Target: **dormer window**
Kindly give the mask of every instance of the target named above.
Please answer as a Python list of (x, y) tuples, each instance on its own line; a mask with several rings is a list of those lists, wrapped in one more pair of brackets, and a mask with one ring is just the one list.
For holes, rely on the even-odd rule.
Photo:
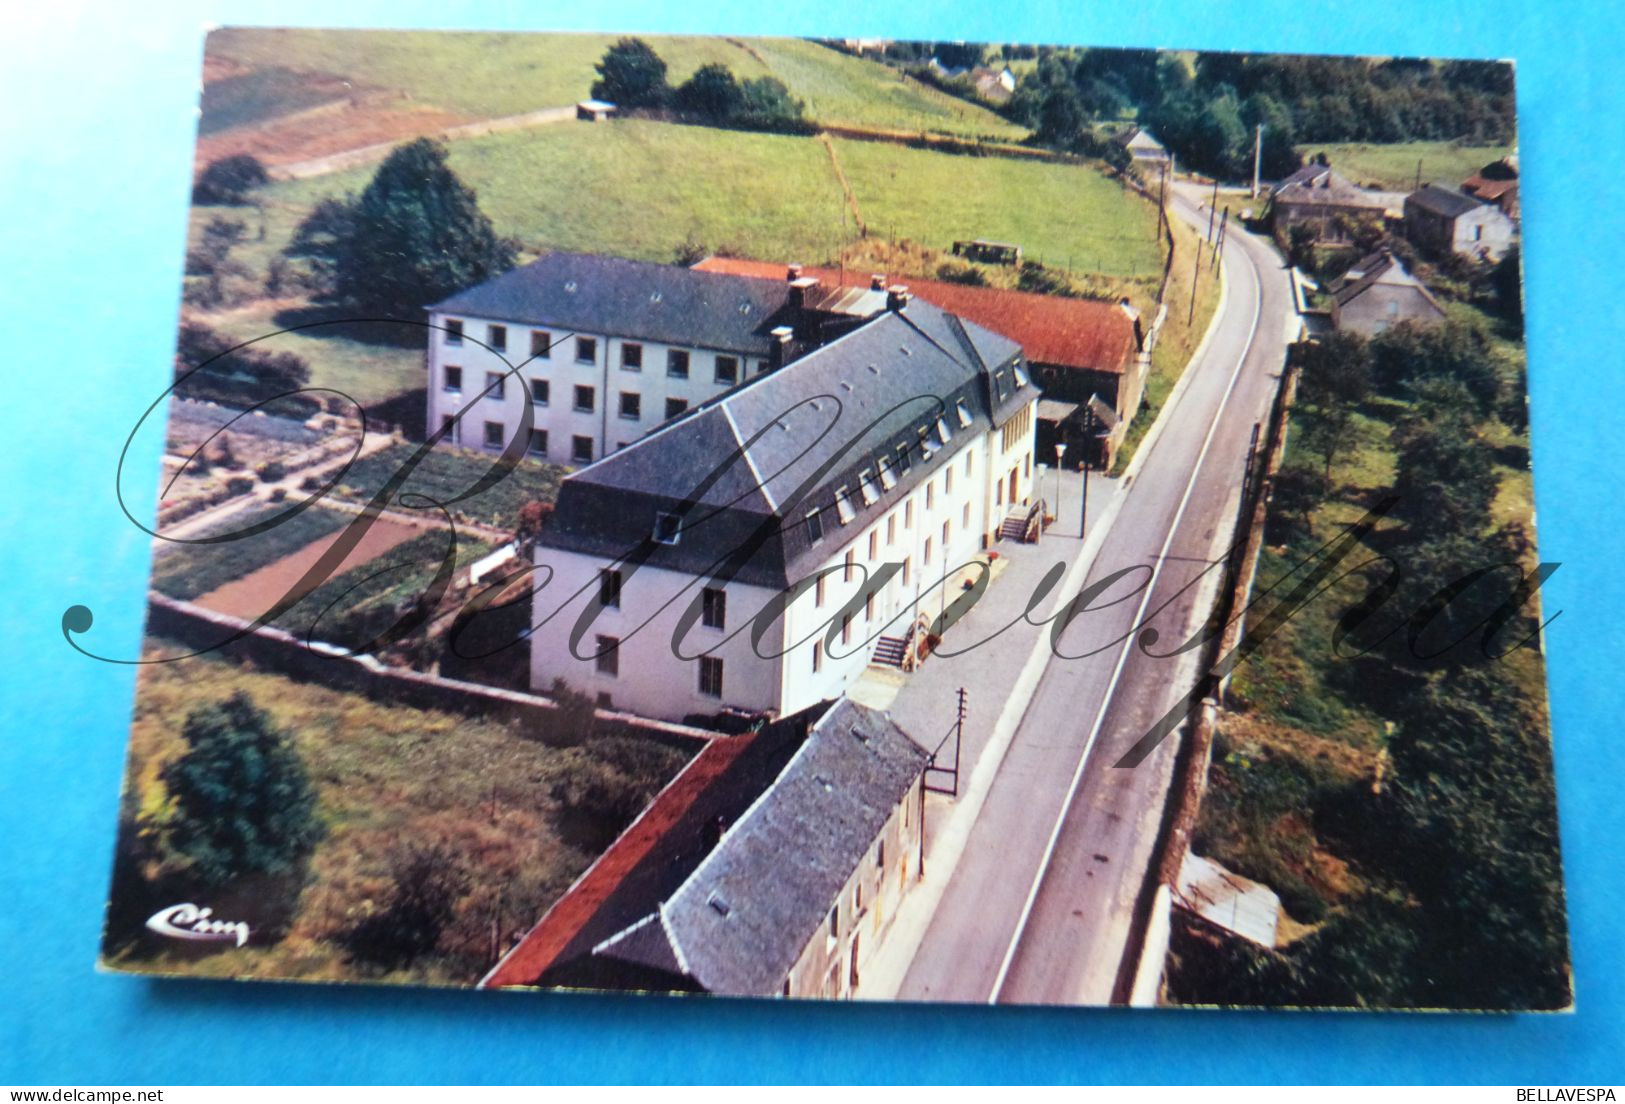
[(855, 519), (855, 510), (851, 503), (848, 489), (844, 486), (836, 490), (835, 501), (838, 518), (841, 524), (846, 525)]
[(970, 428), (972, 425), (972, 417), (967, 404), (963, 399), (957, 401), (956, 408), (957, 417), (961, 428)]
[(881, 456), (878, 460), (878, 473), (882, 487), (887, 490), (893, 489), (897, 482), (895, 473), (888, 458)]
[(925, 461), (929, 461), (935, 453), (931, 445), (929, 439), (929, 429), (923, 426), (918, 429), (918, 441), (922, 456)]
[(952, 438), (952, 434), (945, 419), (939, 416), (934, 423), (939, 441), (945, 448)]
[(879, 496), (872, 478), (866, 470), (859, 475), (861, 497), (866, 505), (872, 505), (877, 501)]
[(819, 510), (815, 509), (808, 512), (805, 517), (805, 523), (807, 539), (809, 544), (815, 544), (823, 539), (823, 530), (821, 514)]
[(681, 519), (679, 515), (665, 512), (656, 512), (652, 538), (657, 543), (665, 545), (674, 545), (679, 542), (681, 530)]
[(1030, 385), (1030, 378), (1019, 362), (1013, 365), (1013, 374), (1018, 387), (1025, 387)]

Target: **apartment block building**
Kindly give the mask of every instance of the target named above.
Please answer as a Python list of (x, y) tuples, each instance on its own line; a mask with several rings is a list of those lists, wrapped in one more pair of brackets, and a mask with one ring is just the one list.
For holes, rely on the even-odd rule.
[[(883, 645), (893, 646), (952, 603), (955, 574), (991, 544), (1008, 515), (1029, 510), (1034, 495), (1033, 438), (1038, 395), (1019, 344), (893, 288), (845, 289), (835, 300), (881, 294), (885, 306), (829, 341), (748, 380), (566, 478), (537, 548), (531, 648), (532, 686), (545, 693), (558, 679), (613, 707), (673, 720), (728, 711), (785, 715), (841, 696)], [(760, 294), (795, 283), (749, 280)]]
[(449, 440), (464, 447), (501, 451), (531, 413), (528, 454), (556, 463), (582, 466), (624, 447), (659, 425), (840, 335), (884, 307), (885, 292), (835, 296), (820, 293), (815, 280), (768, 282), (597, 255), (554, 253), (428, 307), (430, 338), (427, 354), (427, 426), (431, 433), (447, 426)]

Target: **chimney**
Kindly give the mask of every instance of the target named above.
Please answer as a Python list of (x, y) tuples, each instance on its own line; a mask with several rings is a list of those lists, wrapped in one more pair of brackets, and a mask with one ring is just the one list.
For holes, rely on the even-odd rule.
[[(818, 280), (813, 277), (799, 276), (790, 281), (790, 304), (797, 309), (804, 309), (807, 305), (808, 293), (819, 286)], [(794, 266), (797, 271), (801, 266)]]
[(794, 283), (802, 277), (803, 269), (803, 265), (799, 263), (791, 263), (787, 269), (787, 281)]
[(886, 290), (886, 278), (884, 274), (871, 274), (870, 290), (881, 291)]
[(910, 300), (910, 295), (906, 285), (894, 284), (887, 289), (887, 310), (899, 312), (906, 308)]
[(769, 370), (776, 370), (784, 366), (790, 355), (790, 346), (794, 333), (793, 329), (788, 326), (777, 326), (769, 333), (774, 341), (769, 353)]

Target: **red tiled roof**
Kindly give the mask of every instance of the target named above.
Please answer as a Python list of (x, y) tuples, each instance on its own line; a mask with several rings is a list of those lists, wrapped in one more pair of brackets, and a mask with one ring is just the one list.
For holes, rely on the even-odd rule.
[[(1117, 304), (973, 286), (927, 279), (897, 278), (914, 294), (934, 305), (1021, 343), (1028, 359), (1035, 363), (1116, 373), (1127, 372), (1135, 353), (1134, 323)], [(693, 267), (705, 271), (785, 281), (787, 265), (736, 258), (710, 257)], [(868, 274), (824, 268), (803, 267), (802, 273), (826, 284), (867, 284)]]
[(532, 985), (550, 967), (603, 904), (707, 788), (734, 763), (756, 737), (753, 732), (736, 736), (713, 739), (657, 796), (647, 809), (543, 916), (531, 931), (502, 959), (482, 983), (482, 987), (494, 988), (515, 985)]

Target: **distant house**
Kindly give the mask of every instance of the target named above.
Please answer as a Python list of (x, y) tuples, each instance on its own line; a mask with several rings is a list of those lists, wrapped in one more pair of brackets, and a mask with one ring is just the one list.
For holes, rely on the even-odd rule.
[(979, 67), (971, 71), (971, 76), (979, 95), (984, 99), (996, 104), (1003, 104), (1009, 100), (1015, 89), (1017, 82), (1011, 70), (1007, 66), (997, 71), (987, 67)]
[[(1149, 358), (1150, 339), (1136, 311), (1124, 304), (980, 287), (944, 281), (909, 279), (910, 291), (917, 297), (1021, 344), (1043, 394), (1038, 406), (1035, 460), (1052, 463), (1057, 441), (1068, 444), (1067, 458), (1074, 464), (1087, 460), (1097, 467), (1108, 468), (1141, 402)], [(712, 257), (695, 266), (703, 271), (783, 280), (786, 266), (752, 260)], [(853, 276), (834, 269), (797, 270), (827, 286), (839, 286)], [(885, 286), (885, 277), (870, 277), (871, 285)]]
[(593, 122), (605, 121), (613, 116), (617, 112), (616, 104), (592, 99), (588, 99), (576, 103), (576, 116), (578, 120)]
[[(850, 997), (861, 994), (863, 977), (908, 891), (921, 875), (920, 853), (924, 813), (924, 775), (931, 753), (882, 713), (844, 698), (823, 712), (798, 745), (784, 738), (785, 721), (752, 735), (712, 743), (481, 983), (487, 987), (530, 985), (682, 991), (761, 997)], [(763, 785), (762, 773), (769, 767), (781, 769)]]
[(1520, 216), (1518, 159), (1514, 154), (1486, 165), (1461, 184), (1461, 191), (1483, 202), (1493, 204), (1515, 222)]
[(1358, 187), (1326, 165), (1310, 164), (1296, 171), (1276, 184), (1270, 194), (1270, 210), (1275, 226), (1284, 233), (1299, 225), (1314, 229), (1316, 243), (1343, 244), (1349, 242), (1351, 229), (1361, 221), (1396, 218), (1403, 202), (1401, 194), (1369, 190)]
[(1498, 207), (1443, 184), (1427, 184), (1405, 199), (1405, 229), (1408, 239), (1421, 248), (1437, 255), (1455, 254), (1481, 260), (1498, 261), (1517, 239), (1516, 224)]
[(1135, 166), (1153, 174), (1158, 173), (1172, 162), (1166, 147), (1159, 142), (1152, 133), (1137, 126), (1132, 126), (1121, 132), (1113, 138), (1114, 142), (1128, 151)]
[(1388, 250), (1382, 250), (1361, 259), (1330, 287), (1332, 323), (1338, 328), (1372, 337), (1403, 321), (1426, 325), (1443, 322), (1446, 316), (1444, 310), (1421, 282)]

